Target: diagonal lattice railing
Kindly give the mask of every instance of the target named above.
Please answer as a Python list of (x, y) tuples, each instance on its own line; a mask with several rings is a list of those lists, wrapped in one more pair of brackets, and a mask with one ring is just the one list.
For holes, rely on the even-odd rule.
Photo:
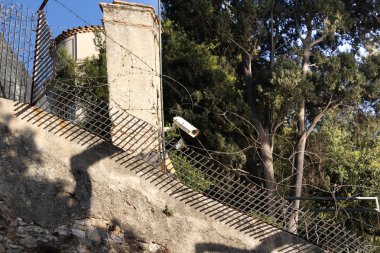
[[(143, 163), (147, 163), (157, 169), (167, 168), (171, 173), (172, 178), (211, 199), (219, 202), (228, 207), (239, 211), (248, 216), (257, 217), (270, 224), (286, 231), (294, 231), (289, 226), (290, 215), (295, 211), (299, 211), (299, 222), (297, 226), (298, 236), (331, 252), (371, 252), (371, 247), (365, 243), (362, 238), (347, 230), (341, 225), (332, 220), (325, 220), (311, 212), (293, 209), (291, 203), (280, 197), (269, 198), (266, 189), (252, 182), (248, 177), (240, 175), (224, 166), (197, 152), (187, 147), (179, 148), (177, 139), (161, 140), (159, 132), (146, 122), (137, 118), (120, 108), (110, 108), (106, 102), (100, 100), (90, 90), (76, 87), (61, 87), (53, 86), (46, 94), (46, 99), (38, 105), (41, 109), (72, 123), (101, 138), (112, 143), (111, 133), (115, 132), (117, 137), (113, 144), (133, 156), (138, 158)], [(165, 141), (165, 155), (161, 156), (157, 152), (160, 141)], [(128, 129), (128, 133), (117, 131), (121, 129)], [(109, 120), (111, 115), (117, 120), (113, 122)], [(81, 133), (77, 133), (78, 137), (87, 138)], [(215, 207), (215, 211), (220, 211), (219, 207)], [(163, 162), (160, 157), (167, 157)], [(212, 212), (212, 208), (206, 212)]]
[(42, 7), (37, 11), (37, 19), (36, 38), (34, 59), (33, 70), (33, 77), (31, 87), (31, 91), (30, 104), (33, 105), (37, 103), (41, 98), (43, 98), (47, 90), (48, 85), (50, 85), (55, 76), (55, 71), (54, 54), (55, 48), (54, 41), (52, 37), (52, 33), (47, 23), (45, 14)]
[[(138, 164), (146, 164), (156, 170), (165, 171), (173, 181), (193, 189), (194, 194), (200, 193), (206, 198), (205, 202), (214, 201), (221, 203), (222, 207), (204, 207), (200, 210), (209, 213), (222, 213), (223, 209), (232, 209), (248, 217), (256, 217), (274, 226), (287, 231), (294, 231), (289, 225), (290, 216), (294, 211), (299, 211), (299, 220), (297, 226), (298, 236), (330, 252), (371, 252), (373, 248), (365, 243), (363, 239), (332, 220), (324, 220), (309, 211), (295, 210), (289, 202), (278, 196), (268, 197), (266, 189), (252, 182), (248, 177), (239, 174), (201, 154), (187, 147), (180, 147), (176, 139), (163, 140), (159, 131), (148, 123), (132, 115), (121, 108), (111, 108), (108, 102), (100, 99), (89, 89), (84, 87), (66, 86), (54, 80), (55, 66), (52, 51), (51, 34), (43, 10), (39, 10), (37, 23), (36, 42), (27, 41), (23, 34), (32, 34), (32, 25), (24, 21), (31, 28), (26, 28), (19, 33), (10, 27), (17, 27), (17, 19), (24, 20), (17, 10), (12, 7), (6, 9), (0, 5), (1, 14), (0, 18), (1, 57), (5, 57), (0, 68), (0, 80), (6, 80), (1, 86), (3, 97), (17, 101), (27, 102), (84, 130), (72, 138), (85, 138), (93, 134), (111, 143), (138, 160)], [(14, 50), (23, 42), (30, 46), (35, 45), (33, 73), (33, 79), (26, 74), (31, 73), (30, 61), (31, 51), (25, 49)], [(25, 40), (11, 40), (18, 37), (14, 34), (20, 34)], [(161, 143), (165, 143), (165, 150), (160, 152)], [(29, 22), (33, 22), (33, 18), (28, 18)], [(238, 223), (236, 220), (229, 223)]]

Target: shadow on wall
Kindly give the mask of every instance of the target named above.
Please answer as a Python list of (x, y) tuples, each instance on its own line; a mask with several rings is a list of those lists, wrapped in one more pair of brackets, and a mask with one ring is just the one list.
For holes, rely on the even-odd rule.
[(200, 243), (196, 244), (195, 249), (195, 253), (267, 253), (276, 252), (283, 253), (298, 252), (298, 253), (305, 252), (323, 252), (314, 246), (309, 244), (304, 243), (294, 244), (290, 244), (283, 241), (282, 238), (286, 238), (289, 234), (286, 232), (278, 232), (260, 241), (260, 244), (253, 249), (241, 249), (221, 244), (209, 243)]
[[(254, 253), (259, 251), (253, 250), (248, 250), (240, 249), (228, 246), (222, 244), (206, 243), (201, 243), (196, 245), (195, 250), (196, 253)], [(267, 252), (265, 251), (260, 251), (263, 252)]]
[[(27, 128), (13, 133), (8, 127), (13, 115), (2, 115), (0, 121), (0, 191), (4, 199), (8, 200), (21, 216), (26, 217), (34, 217), (36, 222), (42, 226), (47, 227), (52, 227), (72, 220), (86, 217), (91, 206), (91, 198), (92, 188), (91, 181), (88, 170), (91, 165), (116, 152), (115, 148), (111, 148), (105, 143), (100, 143), (71, 158), (70, 167), (66, 170), (60, 170), (59, 167), (66, 166), (65, 164), (44, 154), (39, 151), (34, 141), (35, 133)], [(75, 189), (71, 191), (68, 187), (74, 183), (71, 183), (73, 177), (75, 181)], [(50, 174), (48, 170), (39, 170), (39, 167), (49, 168)]]
[[(41, 253), (46, 252), (52, 253), (59, 252), (64, 253), (81, 251), (82, 252), (141, 252), (142, 248), (134, 231), (127, 227), (117, 220), (108, 221), (100, 226), (93, 225), (97, 232), (84, 230), (87, 239), (85, 243), (78, 236), (74, 236), (71, 229), (76, 226), (76, 221), (88, 218), (90, 214), (92, 191), (91, 179), (88, 171), (90, 166), (104, 158), (109, 156), (118, 151), (118, 149), (106, 143), (99, 143), (92, 146), (81, 153), (74, 156), (70, 159), (70, 168), (62, 169), (65, 164), (41, 152), (35, 142), (36, 133), (28, 127), (21, 130), (14, 130), (9, 127), (13, 122), (14, 116), (10, 114), (5, 114), (0, 100), (0, 234), (6, 237), (11, 236), (14, 247), (22, 247), (16, 243), (26, 236), (32, 236), (35, 241), (33, 252)], [(123, 239), (126, 243), (122, 245), (117, 243), (111, 247), (109, 242), (105, 238)], [(12, 209), (5, 213), (1, 204), (5, 202), (5, 204)], [(0, 239), (0, 253), (5, 244)], [(51, 235), (45, 235), (46, 228), (50, 229)], [(21, 217), (23, 221), (18, 221), (15, 217)], [(56, 230), (63, 225), (66, 231), (61, 228)]]
[[(70, 161), (70, 170), (75, 180), (76, 186), (74, 192), (69, 194), (77, 201), (80, 206), (80, 210), (89, 210), (91, 207), (92, 185), (90, 176), (88, 171), (90, 166), (107, 157), (109, 157), (119, 151), (119, 149), (105, 142), (101, 142), (87, 149), (81, 153), (72, 157)], [(86, 216), (86, 213), (83, 213), (82, 216)]]
[[(8, 126), (15, 116), (2, 114), (0, 100), (0, 196), (8, 202), (16, 212), (17, 216), (25, 218), (27, 222), (33, 221), (43, 227), (50, 227), (54, 228), (63, 224), (71, 224), (89, 217), (92, 204), (91, 200), (94, 191), (89, 170), (92, 165), (105, 158), (109, 157), (149, 181), (158, 188), (168, 193), (177, 199), (239, 231), (261, 241), (255, 249), (248, 250), (236, 248), (221, 244), (201, 243), (196, 245), (194, 252), (198, 253), (215, 252), (261, 252), (266, 253), (275, 250), (279, 252), (322, 252), (312, 248), (310, 244), (298, 243), (300, 247), (295, 249), (294, 245), (288, 246), (283, 238), (289, 238), (289, 233), (277, 230), (265, 223), (256, 220), (247, 222), (245, 217), (237, 211), (226, 212), (226, 207), (207, 198), (185, 187), (173, 178), (161, 173), (156, 177), (157, 169), (147, 165), (140, 159), (131, 157), (123, 151), (106, 142), (93, 141), (94, 137), (87, 132), (37, 109), (15, 109), (17, 117), (77, 143), (90, 145), (86, 150), (71, 157), (68, 165), (57, 159), (39, 151), (34, 141), (35, 133), (28, 128), (12, 133)], [(115, 243), (122, 247), (126, 246), (133, 251), (122, 248), (115, 252), (142, 252), (141, 242), (130, 228), (125, 226), (117, 220), (108, 221), (107, 226), (99, 226), (95, 235), (95, 242), (90, 246), (90, 252), (111, 252), (109, 244), (110, 238), (114, 237), (116, 243), (121, 237), (126, 244)], [(41, 245), (41, 250), (35, 252), (56, 252), (51, 250), (43, 251), (45, 245)], [(79, 240), (75, 238), (59, 238), (63, 240)], [(84, 238), (88, 238), (89, 231), (84, 231)], [(64, 253), (73, 251), (56, 251)], [(115, 237), (115, 231), (119, 237)]]

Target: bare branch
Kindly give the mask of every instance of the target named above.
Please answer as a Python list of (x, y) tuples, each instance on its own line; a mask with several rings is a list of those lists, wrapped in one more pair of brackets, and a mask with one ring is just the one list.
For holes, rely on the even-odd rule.
[(273, 153), (273, 149), (275, 140), (276, 133), (278, 128), (285, 123), (286, 123), (285, 119), (284, 121), (278, 123), (273, 129), (271, 135), (271, 150)]
[(310, 46), (312, 47), (317, 44), (321, 42), (327, 37), (327, 33), (324, 34), (320, 37), (312, 42), (311, 42)]
[(304, 43), (305, 40), (302, 36), (299, 24), (298, 18), (296, 16), (295, 19), (296, 31), (301, 41)]
[(237, 42), (231, 37), (229, 37), (230, 42), (231, 41), (238, 47), (246, 54), (251, 56), (253, 55), (249, 53), (248, 50), (241, 45)]
[(340, 105), (342, 103), (335, 101), (334, 102), (330, 100), (329, 102), (323, 110), (313, 119), (312, 123), (306, 132), (304, 133), (302, 138), (308, 138), (311, 133), (316, 126), (320, 120), (326, 113), (328, 111), (334, 109)]

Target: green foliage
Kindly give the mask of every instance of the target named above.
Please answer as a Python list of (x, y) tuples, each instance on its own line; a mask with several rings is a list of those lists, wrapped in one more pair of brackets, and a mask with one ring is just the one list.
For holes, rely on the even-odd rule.
[[(312, 188), (306, 188), (306, 193), (315, 196), (330, 196), (334, 192), (334, 196), (361, 196), (380, 197), (380, 121), (379, 117), (371, 113), (367, 114), (360, 109), (352, 108), (344, 112), (332, 112), (327, 115), (321, 128), (311, 136), (309, 149), (310, 155), (307, 164), (308, 168), (306, 174), (305, 183), (315, 186)], [(363, 213), (359, 212), (355, 213), (350, 213), (340, 212), (338, 218), (344, 220), (346, 225), (361, 234), (369, 234), (373, 233), (378, 225), (378, 221), (375, 213), (371, 212)], [(312, 201), (314, 202), (304, 203), (305, 206), (318, 207), (327, 207), (334, 208), (337, 206), (341, 208), (349, 207), (366, 208), (373, 209), (376, 204), (372, 201), (358, 201), (330, 202)]]
[[(201, 134), (198, 138), (208, 150), (218, 150), (225, 153), (215, 154), (215, 158), (223, 163), (236, 168), (241, 168), (246, 162), (248, 154), (240, 151), (251, 144), (245, 141), (247, 139), (238, 131), (242, 128), (246, 129), (250, 127), (249, 123), (237, 119), (241, 117), (246, 117), (249, 113), (241, 92), (236, 86), (237, 78), (232, 68), (224, 58), (213, 55), (214, 45), (198, 44), (191, 40), (183, 30), (172, 22), (166, 21), (164, 25), (163, 48), (163, 71), (165, 75), (174, 76), (181, 85), (169, 79), (164, 79), (164, 102), (166, 110), (166, 118), (168, 124), (174, 116), (182, 116), (201, 130)], [(183, 136), (187, 142), (193, 145), (200, 145), (194, 140)]]
[(103, 101), (108, 103), (109, 94), (108, 90), (107, 81), (107, 76), (106, 61), (104, 56), (86, 58), (78, 67), (78, 77), (77, 75), (78, 84), (82, 87), (90, 88), (97, 98)]
[(161, 211), (168, 217), (174, 216), (173, 215), (173, 210), (168, 207), (168, 205), (165, 205), (165, 208)]
[(373, 54), (365, 58), (359, 68), (366, 78), (365, 85), (364, 83), (364, 88), (366, 91), (364, 95), (364, 100), (367, 107), (370, 107), (378, 116), (380, 113), (380, 53), (376, 53), (378, 54)]
[[(174, 77), (184, 85), (188, 91), (173, 83), (165, 82), (165, 107), (170, 109), (166, 115), (179, 115), (188, 119), (202, 130), (201, 141), (206, 149), (223, 151), (216, 156), (219, 160), (235, 169), (244, 169), (258, 176), (265, 169), (262, 155), (260, 151), (262, 138), (256, 141), (258, 128), (251, 125), (262, 126), (264, 135), (268, 138), (273, 150), (273, 160), (279, 192), (288, 196), (291, 176), (294, 172), (295, 154), (304, 153), (296, 149), (300, 136), (312, 127), (306, 147), (304, 189), (305, 193), (325, 197), (333, 192), (337, 196), (359, 195), (366, 196), (378, 196), (380, 178), (379, 165), (380, 59), (378, 33), (380, 25), (378, 17), (380, 6), (376, 1), (313, 1), (309, 0), (293, 1), (219, 1), (203, 0), (199, 1), (163, 0), (166, 16), (164, 43), (164, 73)], [(301, 128), (299, 112), (305, 102), (305, 127)], [(368, 222), (375, 219), (370, 215), (361, 217), (354, 213), (349, 222), (357, 218)], [(316, 207), (330, 204), (311, 202), (304, 204)], [(364, 232), (364, 228), (353, 222), (350, 227)], [(370, 48), (368, 56), (358, 52), (364, 48)], [(247, 63), (252, 63), (252, 72), (247, 74)], [(248, 53), (252, 62), (243, 61)], [(341, 52), (342, 44), (348, 49)], [(195, 141), (185, 140), (196, 146)], [(364, 203), (353, 203), (358, 206)]]
[(377, 191), (380, 187), (380, 119), (376, 116), (366, 115), (360, 110), (350, 110), (342, 113), (333, 112), (327, 115), (321, 128), (312, 137), (310, 150), (319, 155), (322, 159), (320, 165), (324, 168), (322, 172), (325, 181), (325, 185), (338, 184), (343, 184), (348, 186), (341, 189), (340, 195), (345, 196), (356, 196), (361, 195), (365, 196), (378, 195)]
[(210, 188), (213, 184), (211, 180), (207, 176), (206, 174), (202, 172), (199, 168), (195, 167), (187, 158), (187, 157), (183, 155), (180, 152), (172, 151), (168, 153), (177, 176), (182, 183), (193, 189), (198, 191), (203, 192)]
[(58, 80), (57, 85), (62, 86), (66, 86), (73, 87), (76, 85), (77, 73), (77, 67), (73, 58), (68, 55), (67, 51), (63, 48), (58, 48), (57, 53), (56, 51), (57, 59), (57, 74), (56, 79)]
[(58, 48), (56, 55), (57, 55), (57, 81), (56, 85), (61, 86), (75, 87), (79, 88), (90, 89), (95, 95), (100, 100), (108, 103), (108, 96), (109, 98), (107, 83), (107, 77), (106, 56), (104, 40), (102, 36), (99, 32), (95, 32), (95, 37), (94, 42), (100, 55), (84, 59), (82, 62), (76, 63), (73, 58), (68, 55), (67, 51), (63, 48)]
[(284, 226), (274, 217), (269, 215), (254, 211), (252, 211), (248, 214), (263, 221), (269, 224), (282, 228)]
[[(58, 64), (57, 67), (57, 75), (54, 86), (67, 89), (76, 93), (76, 95), (83, 97), (88, 103), (79, 104), (74, 104), (67, 95), (60, 98), (59, 114), (69, 120), (73, 120), (79, 125), (87, 128), (104, 137), (109, 137), (110, 131), (109, 127), (110, 121), (108, 113), (101, 113), (94, 115), (94, 106), (103, 103), (103, 106), (109, 103), (109, 95), (107, 78), (106, 57), (104, 39), (98, 31), (95, 35), (94, 42), (99, 52), (97, 57), (94, 56), (77, 63), (66, 51), (64, 48), (58, 48), (56, 55)], [(80, 118), (77, 117), (75, 110), (80, 110), (85, 111)]]

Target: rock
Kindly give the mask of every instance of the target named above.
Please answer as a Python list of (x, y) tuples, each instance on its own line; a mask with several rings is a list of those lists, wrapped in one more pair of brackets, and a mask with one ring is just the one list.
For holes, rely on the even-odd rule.
[(27, 235), (27, 229), (26, 231), (25, 227), (17, 227), (16, 232), (16, 233), (18, 236), (22, 236), (23, 237)]
[(148, 248), (149, 252), (153, 252), (154, 253), (160, 250), (161, 246), (160, 248), (160, 245), (154, 243), (150, 243), (148, 246)]
[(1, 242), (0, 245), (0, 253), (5, 253), (5, 247)]
[(77, 237), (83, 239), (87, 238), (86, 237), (85, 231), (84, 231), (77, 229), (72, 229), (72, 233)]
[(22, 221), (20, 221), (17, 223), (21, 226), (25, 226), (28, 225), (28, 224)]
[(45, 244), (49, 242), (49, 240), (45, 238), (41, 237), (40, 237), (36, 240), (40, 242), (40, 243), (44, 243)]
[(97, 229), (93, 227), (89, 227), (87, 230), (87, 238), (92, 241), (99, 243), (100, 243), (102, 239)]
[(24, 253), (18, 249), (8, 249), (7, 248), (6, 253)]
[(63, 225), (59, 226), (58, 225), (58, 229), (67, 230), (67, 226)]
[(33, 248), (37, 246), (37, 240), (31, 236), (28, 236), (24, 238), (19, 241), (21, 245), (25, 246), (27, 248)]
[(73, 227), (75, 229), (81, 230), (85, 231), (86, 230), (86, 226), (84, 225), (78, 224), (74, 224)]
[(111, 235), (111, 239), (114, 243), (118, 243), (121, 244), (122, 242), (122, 238), (120, 238), (120, 237), (115, 235)]
[(58, 227), (56, 230), (55, 228), (53, 232), (55, 235), (64, 236), (68, 235), (68, 229), (67, 231), (66, 226), (63, 230), (61, 227), (63, 226)]
[(15, 241), (16, 236), (15, 232), (13, 230), (9, 230), (6, 236), (8, 239), (13, 241), (14, 239)]
[(144, 243), (140, 243), (142, 242), (138, 243), (138, 246), (145, 252), (147, 252), (149, 249), (148, 244)]
[(80, 245), (77, 247), (77, 251), (80, 253), (89, 253), (89, 251), (88, 251), (86, 246), (82, 245)]
[(47, 232), (49, 231), (38, 226), (27, 226), (26, 229), (28, 232), (32, 232), (40, 234), (44, 233), (45, 234), (49, 233)]
[(85, 225), (86, 223), (86, 221), (84, 220), (75, 220), (74, 223), (80, 225)]
[(91, 219), (89, 222), (89, 224), (93, 226), (98, 228), (99, 229), (107, 230), (108, 224), (106, 220), (100, 219)]
[(21, 250), (25, 249), (21, 246), (15, 244), (9, 243), (7, 246), (12, 249)]
[(16, 227), (18, 225), (17, 218), (16, 220), (12, 220), (10, 223), (11, 228), (12, 227)]

